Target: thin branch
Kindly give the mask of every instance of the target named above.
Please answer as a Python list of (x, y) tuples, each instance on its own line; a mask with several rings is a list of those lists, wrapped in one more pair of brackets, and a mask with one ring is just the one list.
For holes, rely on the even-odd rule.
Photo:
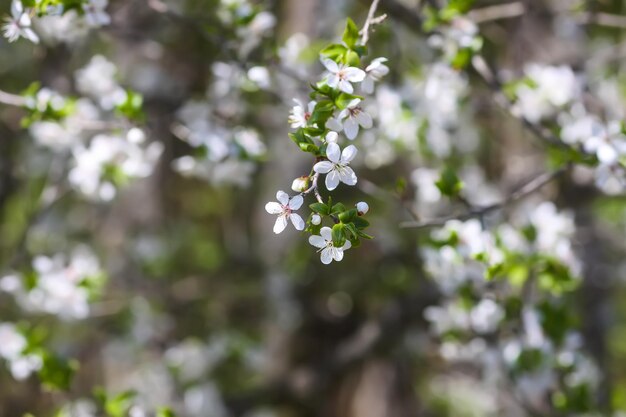
[(366, 45), (369, 39), (370, 26), (381, 23), (387, 17), (386, 14), (376, 17), (375, 16), (376, 11), (378, 7), (380, 0), (373, 0), (370, 7), (366, 20), (363, 27), (361, 31), (362, 38), (361, 39), (361, 44)]
[(24, 97), (17, 95), (5, 92), (1, 90), (0, 91), (0, 103), (13, 106), (22, 107), (26, 105), (26, 100)]
[(626, 16), (597, 12), (586, 12), (575, 15), (574, 18), (577, 22), (581, 24), (596, 25), (615, 28), (622, 29), (626, 29)]
[(476, 207), (472, 207), (467, 211), (462, 213), (419, 222), (415, 221), (401, 223), (400, 227), (405, 228), (426, 228), (443, 226), (447, 222), (451, 220), (467, 220), (473, 218), (480, 218), (490, 212), (502, 209), (521, 199), (534, 193), (566, 172), (568, 167), (563, 167), (555, 171), (542, 174), (532, 180), (513, 192), (506, 198), (500, 202), (485, 206)]
[(468, 14), (469, 19), (478, 24), (496, 20), (518, 17), (522, 15), (526, 12), (525, 5), (521, 2), (518, 1), (510, 3), (485, 7), (472, 10)]

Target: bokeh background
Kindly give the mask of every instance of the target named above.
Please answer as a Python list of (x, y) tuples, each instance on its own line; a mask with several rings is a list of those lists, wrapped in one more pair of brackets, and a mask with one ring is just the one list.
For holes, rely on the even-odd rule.
[[(61, 37), (45, 36), (41, 25), (42, 44), (0, 42), (0, 89), (17, 95), (35, 81), (66, 96), (82, 96), (75, 74), (98, 54), (115, 64), (118, 83), (143, 95), (147, 142), (160, 142), (164, 149), (151, 175), (122, 187), (112, 201), (92, 201), (65, 184), (71, 156), (42, 147), (32, 130), (21, 126), (25, 110), (0, 104), (0, 265), (4, 275), (30, 271), (35, 256), (68, 253), (82, 244), (91, 247), (107, 277), (84, 318), (76, 321), (24, 310), (8, 291), (0, 292), (0, 322), (19, 323), (39, 335), (51, 353), (80, 363), (68, 390), (48, 390), (35, 376), (17, 382), (6, 367), (0, 365), (0, 417), (51, 416), (60, 408), (71, 417), (92, 416), (89, 406), (78, 407), (99, 386), (112, 395), (129, 389), (148, 414), (158, 406), (169, 405), (182, 416), (300, 416), (357, 417), (534, 415), (504, 394), (508, 387), (484, 385), (486, 365), (474, 360), (451, 363), (441, 356), (441, 339), (423, 312), (446, 296), (425, 269), (423, 248), (432, 230), (399, 227), (402, 222), (462, 212), (463, 206), (432, 195), (439, 168), (455, 165), (471, 201), (477, 205), (497, 201), (554, 163), (546, 147), (492, 100), (491, 91), (471, 69), (430, 96), (426, 80), (441, 58), (422, 26), (425, 6), (418, 1), (381, 1), (378, 12), (389, 15), (370, 35), (370, 57), (387, 56), (391, 71), (367, 105), (377, 127), (357, 138), (359, 186), (340, 188), (342, 200), (369, 202), (372, 240), (346, 252), (344, 260), (325, 267), (304, 236), (291, 228), (277, 237), (272, 232), (274, 218), (263, 209), (280, 188), (288, 192), (292, 179), (309, 172), (312, 160), (289, 141), (287, 120), (293, 97), (306, 100), (310, 83), (320, 78), (319, 49), (339, 38), (348, 16), (363, 25), (370, 2), (346, 0), (294, 0), (250, 1), (256, 13), (268, 13), (252, 25), (234, 21), (226, 3), (212, 0), (112, 0), (107, 8), (113, 22), (97, 30), (74, 34), (70, 24)], [(592, 394), (594, 407), (602, 416), (626, 408), (626, 347), (624, 265), (625, 199), (598, 191), (585, 173), (567, 172), (526, 201), (489, 214), (488, 223), (506, 222), (510, 215), (529, 212), (545, 198), (571, 214), (576, 230), (571, 239), (581, 266), (579, 288), (563, 296), (581, 331), (584, 348), (597, 363), (602, 387)], [(619, 0), (577, 2), (525, 0), (514, 3), (508, 17), (474, 13), (484, 42), (482, 55), (507, 78), (520, 77), (528, 62), (570, 66), (584, 77), (599, 106), (624, 117), (625, 3)], [(239, 156), (205, 166), (190, 134), (239, 136)], [(594, 11), (615, 17), (614, 25), (594, 24)], [(471, 9), (482, 10), (503, 3), (477, 0)], [(573, 411), (551, 411), (540, 415), (574, 415)], [(0, 11), (9, 12), (9, 1), (0, 1)]]

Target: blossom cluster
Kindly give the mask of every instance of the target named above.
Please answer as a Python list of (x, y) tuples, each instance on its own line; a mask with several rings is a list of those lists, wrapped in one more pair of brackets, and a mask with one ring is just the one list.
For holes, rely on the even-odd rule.
[[(351, 165), (357, 154), (357, 147), (352, 144), (342, 147), (340, 143), (343, 136), (350, 141), (354, 140), (362, 129), (372, 129), (373, 120), (363, 107), (364, 95), (374, 93), (374, 87), (389, 71), (384, 57), (375, 58), (363, 69), (359, 68), (362, 56), (366, 54), (366, 46), (358, 43), (359, 33), (353, 21), (348, 20), (341, 44), (332, 44), (321, 51), (320, 59), (326, 71), (323, 79), (312, 87), (311, 100), (306, 104), (297, 99), (290, 113), (289, 123), (294, 132), (289, 135), (303, 152), (310, 153), (316, 158), (309, 174), (295, 179), (292, 184), (292, 190), (300, 194), (291, 196), (281, 190), (276, 193), (277, 202), (268, 202), (265, 208), (267, 212), (278, 216), (273, 229), (275, 233), (281, 233), (291, 221), (296, 230), (310, 232), (309, 243), (319, 249), (322, 263), (326, 264), (343, 259), (344, 251), (359, 244), (361, 238), (372, 238), (363, 231), (370, 224), (362, 217), (369, 209), (368, 203), (360, 202), (348, 209), (343, 203), (333, 203), (329, 196), (327, 204), (320, 194), (318, 180), (323, 175), (326, 191), (333, 191), (341, 184), (356, 186), (358, 179)], [(317, 201), (309, 206), (311, 212), (306, 223), (296, 211), (303, 205), (304, 197), (312, 193)], [(323, 224), (325, 220), (332, 222), (332, 228)], [(360, 89), (360, 95), (355, 95), (355, 87)]]
[(119, 188), (125, 186), (133, 179), (147, 177), (151, 175), (163, 149), (162, 143), (148, 142), (145, 131), (134, 123), (141, 121), (141, 96), (122, 87), (117, 83), (115, 66), (103, 56), (98, 55), (93, 57), (86, 67), (78, 70), (75, 75), (77, 90), (84, 95), (79, 98), (70, 98), (48, 88), (40, 88), (36, 83), (24, 93), (25, 107), (29, 113), (23, 120), (35, 142), (42, 147), (60, 155), (71, 154), (70, 168), (67, 177), (70, 186), (90, 200), (109, 201), (115, 197)]
[[(423, 314), (431, 324), (433, 332), (444, 340), (440, 347), (441, 356), (452, 362), (484, 362), (483, 373), (505, 379), (512, 375), (517, 389), (531, 406), (541, 408), (548, 393), (557, 392), (569, 401), (574, 401), (583, 389), (587, 392), (597, 389), (597, 366), (580, 348), (580, 338), (561, 298), (562, 294), (578, 288), (581, 264), (572, 247), (575, 229), (571, 213), (559, 212), (551, 202), (530, 202), (511, 214), (511, 221), (488, 230), (476, 219), (464, 221), (453, 220), (431, 234), (430, 241), (422, 250), (426, 270), (436, 282), (444, 298), (440, 305), (428, 307)], [(496, 345), (492, 345), (492, 335), (498, 335)]]
[(11, 14), (4, 19), (5, 23), (2, 27), (3, 36), (10, 42), (23, 38), (35, 43), (39, 43), (42, 36), (48, 42), (68, 42), (85, 35), (89, 28), (96, 28), (111, 24), (111, 19), (106, 10), (109, 0), (83, 0), (75, 1), (59, 0), (55, 1), (39, 0), (32, 1), (12, 0), (11, 5)]
[[(213, 65), (212, 71), (214, 78), (204, 100), (196, 99), (186, 102), (177, 112), (178, 123), (173, 126), (172, 131), (175, 135), (189, 144), (193, 149), (192, 154), (180, 157), (173, 161), (173, 168), (182, 175), (200, 178), (217, 185), (231, 184), (244, 187), (249, 184), (256, 167), (256, 163), (263, 158), (266, 152), (266, 146), (261, 139), (261, 134), (255, 129), (236, 122), (244, 119), (249, 113), (242, 96), (246, 91), (253, 92), (267, 87), (271, 81), (265, 67), (254, 67), (246, 72), (233, 63), (218, 62)], [(214, 100), (220, 103), (219, 110), (208, 104)]]
[(53, 314), (64, 320), (76, 320), (88, 318), (90, 308), (89, 303), (99, 292), (104, 280), (104, 274), (95, 255), (86, 247), (77, 247), (68, 257), (61, 253), (55, 255), (51, 257), (40, 255), (34, 258), (32, 264), (32, 271), (22, 274), (10, 274), (0, 279), (0, 291), (11, 294), (22, 310), (29, 312)]
[[(608, 194), (619, 194), (624, 191), (626, 184), (626, 174), (624, 163), (626, 156), (626, 135), (620, 115), (616, 115), (611, 109), (613, 103), (609, 102), (603, 103), (605, 117), (601, 117), (588, 106), (584, 99), (584, 92), (587, 86), (582, 75), (576, 74), (568, 65), (555, 66), (535, 64), (529, 64), (524, 68), (525, 78), (510, 83), (509, 89), (515, 101), (513, 111), (532, 124), (545, 124), (557, 131), (559, 140), (581, 155), (582, 162), (594, 168), (595, 182), (598, 187)], [(600, 102), (605, 95), (598, 95)]]

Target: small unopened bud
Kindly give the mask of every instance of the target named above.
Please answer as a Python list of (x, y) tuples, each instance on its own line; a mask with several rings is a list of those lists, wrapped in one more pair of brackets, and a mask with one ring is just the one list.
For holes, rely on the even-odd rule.
[(298, 192), (302, 192), (306, 191), (309, 187), (309, 177), (307, 176), (303, 176), (297, 178), (293, 180), (291, 188), (293, 189), (291, 190)]
[(330, 131), (325, 137), (325, 139), (327, 143), (337, 143), (338, 139), (338, 133), (333, 131)]
[(321, 222), (321, 216), (317, 214), (313, 214), (311, 219), (311, 223), (314, 225), (319, 225)]
[(356, 204), (356, 206), (358, 215), (361, 216), (365, 215), (369, 211), (369, 207), (367, 203), (365, 202), (360, 202)]

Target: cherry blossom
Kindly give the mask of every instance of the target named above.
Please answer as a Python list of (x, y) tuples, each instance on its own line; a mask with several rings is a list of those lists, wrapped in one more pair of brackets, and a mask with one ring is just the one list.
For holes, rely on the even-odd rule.
[(108, 4), (108, 0), (89, 0), (87, 4), (83, 4), (83, 9), (85, 13), (85, 18), (88, 25), (92, 27), (99, 27), (107, 25), (111, 23), (111, 19), (109, 15), (105, 10)]
[(313, 235), (309, 237), (309, 243), (314, 246), (320, 249), (321, 260), (323, 264), (330, 264), (333, 260), (337, 261), (341, 261), (344, 255), (344, 251), (349, 249), (351, 245), (350, 241), (346, 240), (345, 244), (341, 247), (335, 247), (332, 237), (332, 230), (328, 227), (322, 227), (320, 231), (320, 235)]
[(348, 185), (355, 185), (358, 181), (355, 173), (348, 165), (353, 160), (357, 153), (357, 149), (354, 145), (350, 145), (341, 151), (339, 146), (335, 143), (328, 144), (326, 152), (328, 160), (316, 163), (313, 168), (316, 173), (323, 174), (327, 174), (325, 180), (326, 188), (330, 191), (334, 190), (341, 181)]
[(5, 19), (5, 23), (2, 28), (3, 34), (8, 40), (9, 42), (13, 42), (22, 37), (29, 40), (34, 43), (39, 43), (39, 38), (31, 28), (31, 19), (29, 13), (24, 10), (24, 6), (20, 0), (13, 0), (11, 4), (11, 16), (6, 18)]
[(278, 217), (273, 228), (274, 233), (277, 234), (281, 233), (286, 227), (289, 219), (297, 230), (303, 230), (305, 225), (303, 219), (297, 214), (293, 212), (297, 210), (303, 205), (303, 198), (300, 194), (290, 198), (288, 194), (282, 191), (278, 191), (276, 195), (278, 202), (268, 202), (265, 207), (266, 211), (270, 214), (278, 214)]
[(338, 64), (334, 61), (330, 59), (323, 59), (321, 63), (325, 66), (329, 73), (326, 80), (329, 87), (338, 89), (346, 93), (351, 94), (353, 93), (354, 89), (351, 83), (354, 82), (360, 82), (365, 79), (366, 73), (362, 70), (358, 68), (349, 66), (342, 64)]
[(362, 202), (362, 201), (356, 204), (357, 211), (359, 216), (361, 216), (367, 214), (369, 210), (369, 206), (366, 202)]
[[(367, 129), (371, 128), (373, 124), (371, 116), (360, 107), (361, 100), (357, 98), (351, 101), (346, 108), (342, 110), (336, 120), (329, 121), (331, 129), (335, 130), (342, 127), (347, 137), (351, 140), (355, 139), (359, 132), (359, 125), (364, 128)], [(341, 120), (343, 120), (343, 126), (341, 126)]]
[(306, 109), (304, 105), (300, 100), (294, 99), (294, 101), (296, 104), (292, 109), (288, 120), (290, 124), (291, 128), (296, 129), (302, 127), (306, 127), (309, 119), (315, 107), (316, 103), (315, 101), (310, 101), (306, 107)]
[(388, 74), (389, 68), (383, 63), (389, 61), (384, 57), (380, 57), (373, 60), (368, 67), (365, 68), (366, 76), (361, 85), (362, 91), (367, 94), (372, 94), (374, 91), (374, 83), (380, 81), (382, 77)]

